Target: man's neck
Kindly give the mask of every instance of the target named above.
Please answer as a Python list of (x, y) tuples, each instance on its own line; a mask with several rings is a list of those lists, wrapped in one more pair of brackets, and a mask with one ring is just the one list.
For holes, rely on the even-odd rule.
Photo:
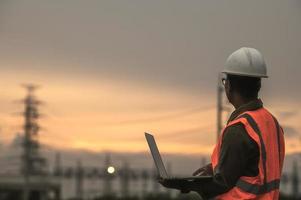
[(233, 107), (234, 105), (235, 109), (237, 109), (242, 106), (251, 102), (255, 100), (257, 100), (257, 98), (248, 99), (238, 98), (234, 101), (236, 102), (233, 102)]

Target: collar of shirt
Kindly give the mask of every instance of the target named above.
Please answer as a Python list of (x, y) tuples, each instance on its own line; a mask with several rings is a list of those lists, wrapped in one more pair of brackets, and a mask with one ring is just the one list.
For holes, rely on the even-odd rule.
[(232, 121), (241, 114), (247, 111), (250, 111), (259, 109), (263, 107), (263, 101), (262, 103), (261, 99), (257, 99), (255, 100), (254, 100), (243, 105), (238, 108), (233, 112), (232, 112), (231, 116), (230, 116), (228, 121), (227, 124)]

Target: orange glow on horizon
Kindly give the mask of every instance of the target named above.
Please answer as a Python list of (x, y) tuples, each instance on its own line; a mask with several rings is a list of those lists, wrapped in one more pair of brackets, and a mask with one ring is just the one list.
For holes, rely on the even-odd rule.
[[(215, 116), (215, 100), (202, 95), (190, 95), (182, 91), (151, 87), (146, 85), (138, 85), (131, 82), (127, 83), (103, 79), (100, 83), (93, 80), (75, 80), (55, 79), (53, 74), (46, 77), (37, 76), (37, 80), (43, 80), (42, 87), (36, 94), (38, 98), (46, 103), (41, 108), (41, 112), (46, 115), (39, 120), (43, 128), (39, 136), (42, 143), (64, 149), (72, 148), (96, 151), (139, 152), (147, 152), (148, 148), (144, 138), (144, 132), (148, 131), (154, 134), (157, 140), (160, 151), (167, 153), (196, 154), (210, 154), (216, 141)], [(18, 84), (26, 81), (29, 76), (15, 75), (13, 80), (10, 73), (1, 81), (2, 101), (5, 106), (1, 109), (0, 116), (2, 123), (0, 139), (5, 142), (11, 141), (16, 134), (21, 132), (23, 122), (21, 116), (13, 115), (13, 113), (22, 111), (23, 106), (12, 101), (24, 98), (25, 92)], [(287, 140), (287, 152), (301, 151), (298, 141)], [(293, 126), (298, 123), (298, 117), (284, 122)], [(34, 80), (36, 76), (32, 75), (30, 79)], [(275, 106), (278, 110), (282, 106)]]

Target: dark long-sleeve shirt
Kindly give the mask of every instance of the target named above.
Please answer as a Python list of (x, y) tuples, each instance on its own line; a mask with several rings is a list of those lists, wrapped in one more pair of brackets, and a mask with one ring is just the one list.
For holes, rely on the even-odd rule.
[[(196, 189), (202, 196), (206, 198), (210, 198), (219, 195), (228, 191), (235, 186), (236, 183), (241, 176), (257, 176), (259, 172), (258, 166), (259, 158), (259, 148), (257, 144), (248, 134), (245, 129), (243, 124), (238, 123), (231, 126), (226, 129), (224, 136), (222, 139), (221, 152), (220, 152), (218, 165), (213, 171), (213, 178), (211, 182), (201, 185)], [(235, 119), (239, 115), (244, 112), (253, 110), (257, 110), (263, 106), (262, 101), (258, 99), (242, 106), (233, 112), (229, 118), (228, 123)], [(209, 167), (212, 165), (208, 165)]]

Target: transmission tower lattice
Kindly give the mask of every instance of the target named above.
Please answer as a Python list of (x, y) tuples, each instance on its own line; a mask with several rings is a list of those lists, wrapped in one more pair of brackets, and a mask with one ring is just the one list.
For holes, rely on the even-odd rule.
[(46, 161), (41, 155), (39, 151), (40, 147), (38, 139), (38, 135), (40, 127), (38, 121), (40, 114), (38, 108), (38, 106), (42, 103), (35, 97), (34, 93), (37, 88), (37, 86), (30, 84), (27, 85), (23, 85), (27, 91), (27, 95), (23, 101), (24, 105), (24, 110), (23, 114), (24, 118), (24, 124), (23, 128), (24, 132), (24, 139), (22, 144), (23, 148), (22, 163), (23, 163), (21, 171), (24, 175), (40, 175), (45, 173)]

